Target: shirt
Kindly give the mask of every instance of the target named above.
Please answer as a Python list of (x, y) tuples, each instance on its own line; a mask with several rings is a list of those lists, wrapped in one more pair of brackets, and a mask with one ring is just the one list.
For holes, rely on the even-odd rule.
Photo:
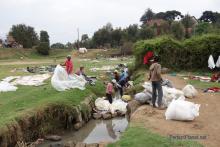
[(73, 72), (73, 64), (71, 60), (66, 60), (65, 64), (67, 73), (70, 74)]
[(113, 84), (112, 83), (108, 83), (106, 89), (106, 93), (108, 94), (112, 94), (113, 90)]
[(150, 75), (150, 80), (153, 81), (161, 81), (162, 80), (161, 73), (161, 65), (157, 63), (153, 63), (150, 67), (149, 71), (150, 69), (150, 74), (149, 77)]

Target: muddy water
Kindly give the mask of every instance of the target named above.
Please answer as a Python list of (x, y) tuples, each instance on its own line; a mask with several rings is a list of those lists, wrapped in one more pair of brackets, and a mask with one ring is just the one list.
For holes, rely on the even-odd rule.
[[(110, 142), (114, 142), (118, 140), (122, 132), (123, 133), (124, 132), (128, 125), (128, 122), (126, 118), (124, 117), (122, 118), (114, 118), (110, 120), (91, 120), (82, 128), (79, 131), (67, 132), (66, 131), (64, 135), (62, 135), (62, 141), (60, 141), (60, 143), (62, 143), (70, 141), (78, 142), (91, 143), (97, 143), (105, 141)], [(54, 142), (46, 141), (44, 143), (38, 146), (39, 147), (47, 147), (51, 144), (55, 143), (59, 143), (58, 142)]]

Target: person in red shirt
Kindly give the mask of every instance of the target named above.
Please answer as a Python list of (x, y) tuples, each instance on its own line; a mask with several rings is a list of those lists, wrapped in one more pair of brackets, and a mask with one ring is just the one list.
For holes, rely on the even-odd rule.
[(67, 74), (69, 75), (73, 73), (73, 64), (71, 59), (71, 55), (68, 55), (67, 57), (67, 61), (66, 59), (64, 66), (66, 67)]
[(111, 105), (112, 103), (113, 99), (112, 101), (113, 87), (113, 82), (108, 82), (106, 88), (106, 97), (108, 100)]

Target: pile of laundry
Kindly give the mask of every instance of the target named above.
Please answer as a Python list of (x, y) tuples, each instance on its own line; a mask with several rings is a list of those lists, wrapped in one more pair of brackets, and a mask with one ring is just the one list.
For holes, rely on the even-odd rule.
[(210, 87), (212, 88), (208, 88), (204, 90), (204, 92), (213, 93), (215, 93), (220, 92), (220, 87)]
[(108, 100), (105, 99), (105, 97), (102, 98), (97, 98), (95, 102), (95, 113), (93, 115), (94, 118), (98, 119), (103, 118), (103, 119), (107, 119), (118, 116), (122, 116), (126, 114), (127, 108), (126, 109), (127, 103), (127, 102), (122, 101), (124, 100), (118, 99), (113, 99), (113, 101), (111, 105)]
[(31, 73), (41, 73), (39, 74), (48, 73), (53, 73), (55, 69), (56, 65), (49, 65), (47, 66), (42, 66), (38, 67), (38, 66), (31, 67), (27, 67), (27, 69), (26, 70)]
[(85, 89), (85, 85), (87, 82), (84, 77), (76, 75), (77, 74), (72, 75), (68, 75), (66, 71), (62, 66), (58, 65), (56, 66), (58, 67), (56, 67), (53, 75), (51, 79), (51, 83), (53, 88), (54, 88), (58, 91), (63, 91), (75, 88), (77, 88), (81, 90), (84, 90)]
[(208, 61), (208, 66), (210, 69), (214, 69), (215, 67), (220, 68), (220, 56), (219, 56), (217, 61), (215, 65), (214, 59), (212, 55), (210, 55)]
[(32, 86), (39, 86), (45, 84), (44, 81), (50, 78), (52, 76), (49, 74), (41, 74), (37, 75), (23, 76), (10, 76), (5, 78), (0, 81), (0, 92), (16, 91), (17, 89), (16, 85)]

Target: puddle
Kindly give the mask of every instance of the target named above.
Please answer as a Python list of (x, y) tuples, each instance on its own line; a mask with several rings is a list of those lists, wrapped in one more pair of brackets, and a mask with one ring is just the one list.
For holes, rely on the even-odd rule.
[(78, 131), (67, 132), (66, 131), (64, 135), (62, 135), (62, 141), (56, 142), (46, 141), (42, 144), (37, 146), (38, 147), (47, 147), (52, 144), (55, 143), (62, 143), (70, 141), (78, 142), (91, 143), (97, 143), (105, 141), (110, 142), (114, 142), (118, 140), (122, 132), (123, 133), (124, 132), (128, 125), (128, 122), (126, 118), (124, 117), (122, 118), (114, 118), (110, 120), (91, 120), (82, 128)]

